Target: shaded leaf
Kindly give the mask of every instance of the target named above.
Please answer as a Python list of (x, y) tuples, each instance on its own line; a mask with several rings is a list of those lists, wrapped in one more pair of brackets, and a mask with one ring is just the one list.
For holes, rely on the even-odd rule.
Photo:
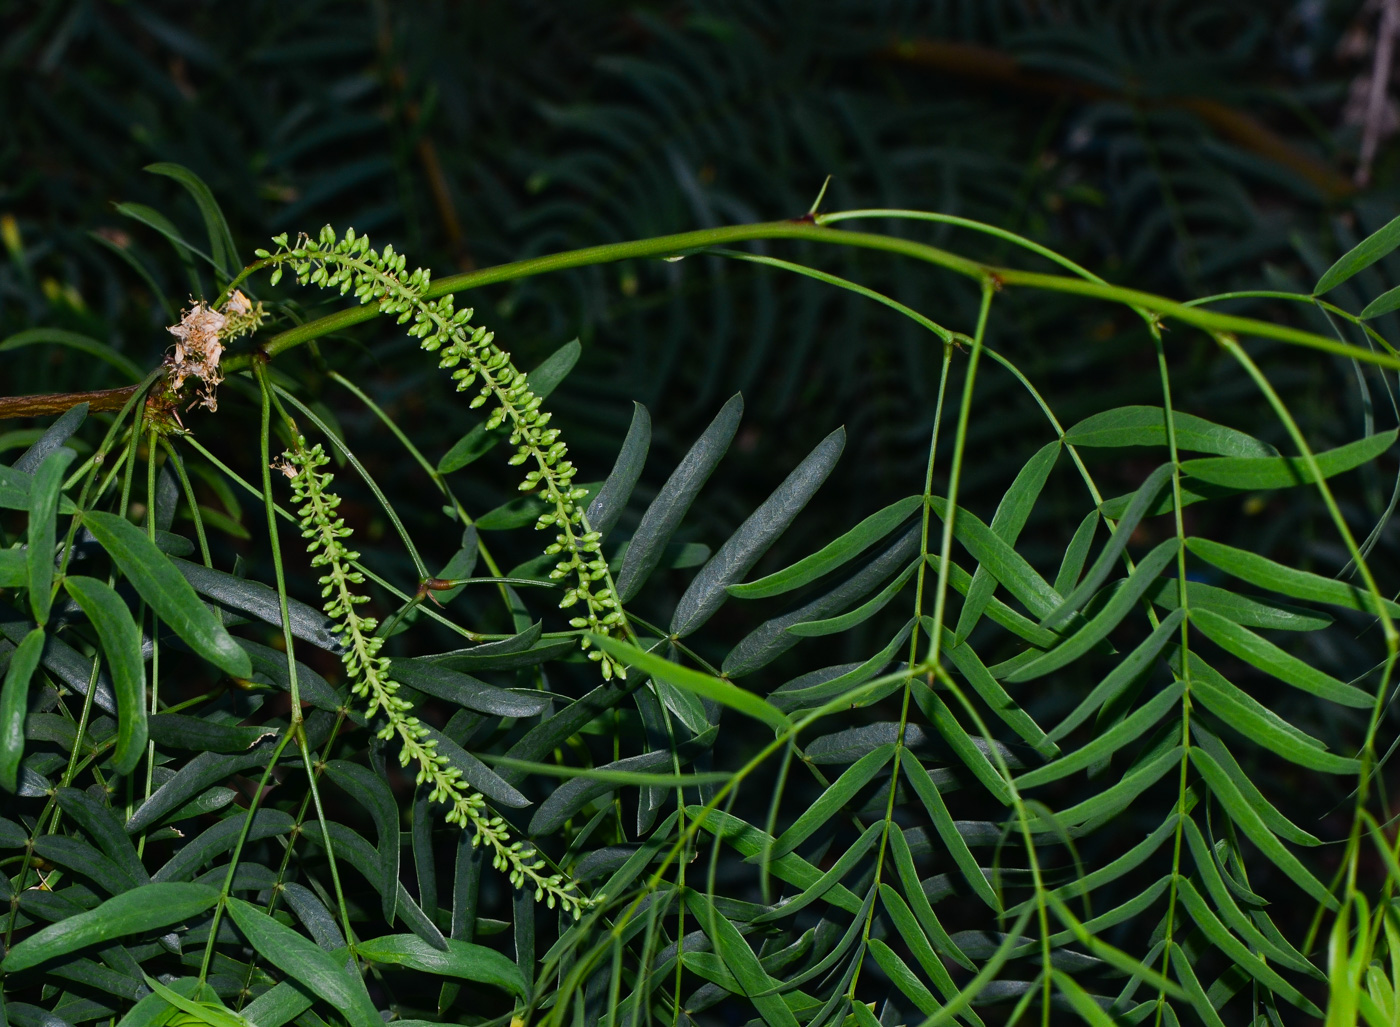
[(390, 674), (400, 683), (446, 700), (464, 708), (505, 717), (529, 717), (543, 712), (550, 704), (548, 693), (511, 691), (488, 684), (468, 675), (453, 671), (430, 659), (396, 659), (392, 661)]
[(27, 561), (30, 606), (37, 623), (42, 627), (47, 621), (53, 596), (53, 588), (58, 501), (65, 471), (77, 454), (71, 449), (59, 448), (50, 453), (35, 472), (29, 494), (29, 509)]
[(205, 886), (183, 883), (152, 883), (130, 890), (105, 901), (95, 908), (44, 928), (13, 946), (0, 964), (0, 971), (15, 973), (88, 946), (178, 923), (197, 915), (212, 906), (219, 898), (219, 890)]
[(23, 640), (10, 658), (3, 684), (0, 688), (0, 789), (13, 793), (17, 790), (20, 764), (23, 757), (25, 737), (25, 717), (27, 712), (30, 682), (39, 663), (45, 642), (45, 634), (42, 628), (35, 627)]
[(82, 609), (97, 632), (112, 680), (118, 715), (117, 735), (112, 761), (113, 771), (123, 775), (131, 773), (145, 752), (148, 732), (147, 722), (145, 677), (141, 633), (129, 608), (113, 588), (98, 579), (82, 576), (68, 576), (64, 581), (64, 587)]
[(634, 402), (633, 417), (619, 454), (611, 472), (588, 506), (586, 513), (587, 523), (590, 529), (599, 532), (600, 538), (606, 538), (622, 514), (644, 467), (651, 437), (651, 418), (646, 406)]
[[(169, 561), (196, 592), (275, 627), (282, 627), (282, 616), (278, 593), (267, 585), (175, 557)], [(325, 650), (336, 653), (341, 653), (345, 647), (333, 630), (334, 624), (323, 612), (288, 595), (288, 613), (293, 636)]]
[(1323, 295), (1392, 252), (1400, 243), (1400, 217), (1397, 217), (1364, 239), (1341, 256), (1320, 278), (1313, 291), (1314, 296)]
[(237, 898), (228, 898), (227, 908), (234, 921), (252, 946), (266, 959), (327, 1002), (346, 1019), (351, 1027), (383, 1027), (381, 1020), (358, 973), (347, 969), (342, 962), (319, 948), (315, 943), (280, 923), (261, 909)]
[(199, 176), (185, 166), (172, 162), (159, 162), (145, 166), (145, 171), (175, 179), (192, 195), (200, 211), (209, 237), (210, 252), (215, 266), (221, 273), (226, 283), (242, 266), (229, 227), (222, 211), (209, 188)]
[(681, 461), (648, 508), (632, 538), (624, 564), (616, 579), (617, 598), (624, 603), (635, 597), (658, 563), (663, 549), (679, 526), (694, 500), (731, 443), (743, 412), (743, 397), (736, 394), (724, 406)]

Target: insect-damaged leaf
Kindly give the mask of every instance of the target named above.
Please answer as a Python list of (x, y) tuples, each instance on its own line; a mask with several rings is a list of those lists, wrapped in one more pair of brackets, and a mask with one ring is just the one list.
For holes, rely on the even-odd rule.
[(617, 596), (623, 603), (633, 598), (656, 567), (665, 546), (679, 526), (699, 492), (731, 444), (743, 412), (743, 398), (736, 393), (724, 406), (681, 461), (648, 508), (632, 539), (622, 568), (616, 579)]

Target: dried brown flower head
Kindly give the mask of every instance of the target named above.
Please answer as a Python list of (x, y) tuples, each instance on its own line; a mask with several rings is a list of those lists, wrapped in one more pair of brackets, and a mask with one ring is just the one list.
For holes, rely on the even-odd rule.
[(190, 377), (199, 383), (197, 402), (212, 411), (218, 409), (214, 389), (223, 380), (219, 365), (224, 348), (220, 336), (228, 320), (225, 316), (200, 301), (187, 311), (183, 311), (181, 321), (167, 330), (178, 338), (172, 353), (166, 356), (166, 364), (169, 369), (170, 387), (178, 393)]

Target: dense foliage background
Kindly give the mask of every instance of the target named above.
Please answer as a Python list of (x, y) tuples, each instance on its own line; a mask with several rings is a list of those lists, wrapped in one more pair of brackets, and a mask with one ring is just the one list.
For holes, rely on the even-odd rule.
[[(984, 221), (1028, 235), (1117, 283), (1184, 298), (1258, 287), (1306, 291), (1335, 257), (1395, 215), (1398, 112), (1383, 87), (1372, 97), (1388, 5), (1318, 0), (1193, 0), (1156, 4), (1039, 0), (744, 0), (679, 3), (286, 3), (252, 0), (236, 6), (49, 0), (0, 6), (0, 215), (9, 262), (0, 267), (0, 340), (45, 327), (99, 339), (143, 370), (158, 363), (183, 297), (212, 297), (208, 272), (152, 226), (163, 214), (189, 239), (202, 238), (202, 214), (176, 181), (141, 171), (157, 160), (187, 165), (213, 189), (244, 255), (277, 232), (352, 225), (443, 275), (565, 249), (715, 225), (802, 216), (830, 175), (823, 209), (918, 207)], [(464, 297), (526, 368), (579, 337), (581, 362), (550, 402), (588, 482), (606, 476), (638, 400), (654, 414), (652, 457), (623, 525), (628, 527), (727, 397), (744, 392), (744, 426), (680, 537), (716, 547), (817, 441), (844, 423), (850, 443), (832, 478), (765, 567), (813, 550), (920, 479), (938, 382), (938, 353), (918, 327), (844, 293), (767, 268), (701, 256), (681, 262), (624, 262), (488, 287)], [(330, 370), (359, 383), (434, 462), (472, 426), (447, 383), (392, 326), (376, 324), (289, 354), (277, 366), (397, 498), (431, 565), (445, 565), (461, 541), (440, 533), (437, 493)], [(1130, 310), (1007, 292), (987, 338), (1039, 385), (1066, 426), (1109, 405), (1158, 402), (1154, 359)], [(1394, 422), (1392, 401), (1341, 363), (1299, 359), (1266, 346), (1256, 353), (1320, 450)], [(1345, 563), (1313, 505), (1288, 494), (1191, 508), (1192, 530), (1331, 575)], [(980, 382), (960, 503), (985, 518), (1039, 443), (1031, 429), (1040, 416), (1008, 376)], [(1286, 434), (1243, 376), (1203, 335), (1167, 336), (1178, 409), (1225, 421), (1286, 450)], [(955, 326), (976, 321), (976, 287), (872, 253), (799, 244), (782, 253), (865, 283)], [(120, 367), (47, 347), (0, 356), (5, 395), (125, 385)], [(226, 531), (213, 540), (219, 563), (268, 581), (271, 560), (239, 498), (201, 481), (200, 501)], [(368, 563), (405, 584), (415, 573), (369, 493), (345, 476), (345, 512)], [(1054, 478), (1021, 537), (1026, 556), (1056, 561), (1083, 509)], [(181, 415), (208, 448), (231, 462), (246, 460), (257, 437), (254, 405), (229, 403), (227, 411)], [(949, 227), (880, 221), (880, 228), (998, 263), (1013, 260), (1008, 246)], [(1346, 789), (1270, 765), (1311, 822), (1336, 810)], [(466, 470), (453, 483), (467, 508), (489, 511), (515, 494), (510, 478)], [(1392, 499), (1385, 464), (1347, 498), (1357, 523), (1378, 523)], [(1368, 269), (1333, 298), (1353, 311), (1400, 278), (1391, 259)], [(831, 640), (824, 663), (864, 657), (902, 612)], [(1332, 331), (1324, 315), (1251, 298), (1220, 308)], [(1116, 493), (1134, 489), (1152, 465), (1116, 451), (1094, 470)], [(32, 444), (47, 421), (0, 424), (0, 463)], [(537, 554), (530, 533), (501, 539), (498, 563), (507, 570)], [(1089, 859), (1140, 841), (1143, 825), (1126, 816)], [(1349, 653), (1320, 648), (1308, 656), (1346, 681), (1360, 672)], [(748, 627), (726, 606), (710, 632), (731, 645)], [(665, 609), (686, 581), (660, 576), (649, 601)], [(761, 822), (769, 796), (747, 788), (738, 815)], [(319, 312), (320, 296), (288, 292), (294, 317)], [(1397, 558), (1390, 526), (1375, 538), (1377, 565)], [(482, 603), (480, 631), (509, 630), (504, 614)], [(1063, 712), (1065, 700), (1047, 691), (1027, 709)], [(1396, 339), (1393, 314), (1376, 327)]]

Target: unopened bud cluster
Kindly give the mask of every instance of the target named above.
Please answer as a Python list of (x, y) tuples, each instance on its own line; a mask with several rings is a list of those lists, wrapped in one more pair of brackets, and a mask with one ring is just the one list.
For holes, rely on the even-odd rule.
[[(277, 251), (258, 250), (258, 257), (288, 263), (301, 283), (350, 292), (363, 304), (376, 303), (383, 313), (394, 315), (427, 350), (439, 354), (439, 366), (452, 372), (458, 391), (478, 389), (469, 406), (476, 408), (492, 400), (496, 405), (487, 420), (488, 429), (507, 427), (516, 450), (509, 462), (514, 466), (531, 464), (519, 489), (538, 492), (552, 507), (538, 518), (536, 530), (555, 530), (555, 540), (545, 551), (560, 558), (550, 578), (571, 583), (560, 604), (564, 609), (581, 604), (580, 615), (570, 618), (571, 627), (606, 635), (621, 623), (623, 617), (613, 591), (598, 532), (589, 531), (580, 502), (588, 493), (574, 484), (575, 470), (557, 428), (548, 427), (551, 414), (541, 409), (541, 399), (530, 390), (526, 375), (514, 366), (508, 353), (495, 346), (493, 333), (470, 324), (472, 309), (455, 310), (452, 295), (430, 300), (424, 297), (430, 283), (429, 271), (417, 268), (408, 275), (405, 258), (388, 246), (381, 254), (369, 247), (368, 238), (349, 229), (341, 238), (327, 225), (314, 240), (303, 234), (291, 245), (285, 233), (274, 238)], [(623, 666), (595, 648), (588, 657), (600, 663), (604, 678), (626, 677)], [(279, 262), (272, 275), (274, 285), (284, 270)]]
[(577, 918), (585, 901), (561, 874), (540, 874), (545, 865), (534, 849), (510, 840), (507, 824), (488, 809), (482, 795), (463, 786), (461, 771), (440, 753), (426, 726), (412, 713), (412, 704), (398, 693), (399, 685), (391, 676), (391, 661), (378, 654), (384, 639), (373, 635), (379, 621), (356, 611), (369, 598), (353, 590), (365, 580), (352, 564), (360, 555), (345, 545), (352, 532), (338, 513), (340, 497), (331, 491), (332, 474), (320, 470), (329, 460), (319, 443), (309, 448), (301, 437), (282, 457), (289, 472), (301, 530), (313, 567), (326, 569), (319, 579), (325, 611), (334, 623), (332, 630), (342, 644), (342, 658), (353, 695), (368, 700), (367, 715), (383, 712), (384, 725), (377, 734), (384, 741), (397, 737), (401, 744), (400, 765), (417, 764), (417, 783), (430, 785), (430, 801), (447, 804), (446, 821), (474, 830), (473, 845), (486, 844), (492, 849), (492, 865), (508, 875), (513, 887), (534, 887), (536, 901), (543, 900), (552, 908), (556, 901)]

